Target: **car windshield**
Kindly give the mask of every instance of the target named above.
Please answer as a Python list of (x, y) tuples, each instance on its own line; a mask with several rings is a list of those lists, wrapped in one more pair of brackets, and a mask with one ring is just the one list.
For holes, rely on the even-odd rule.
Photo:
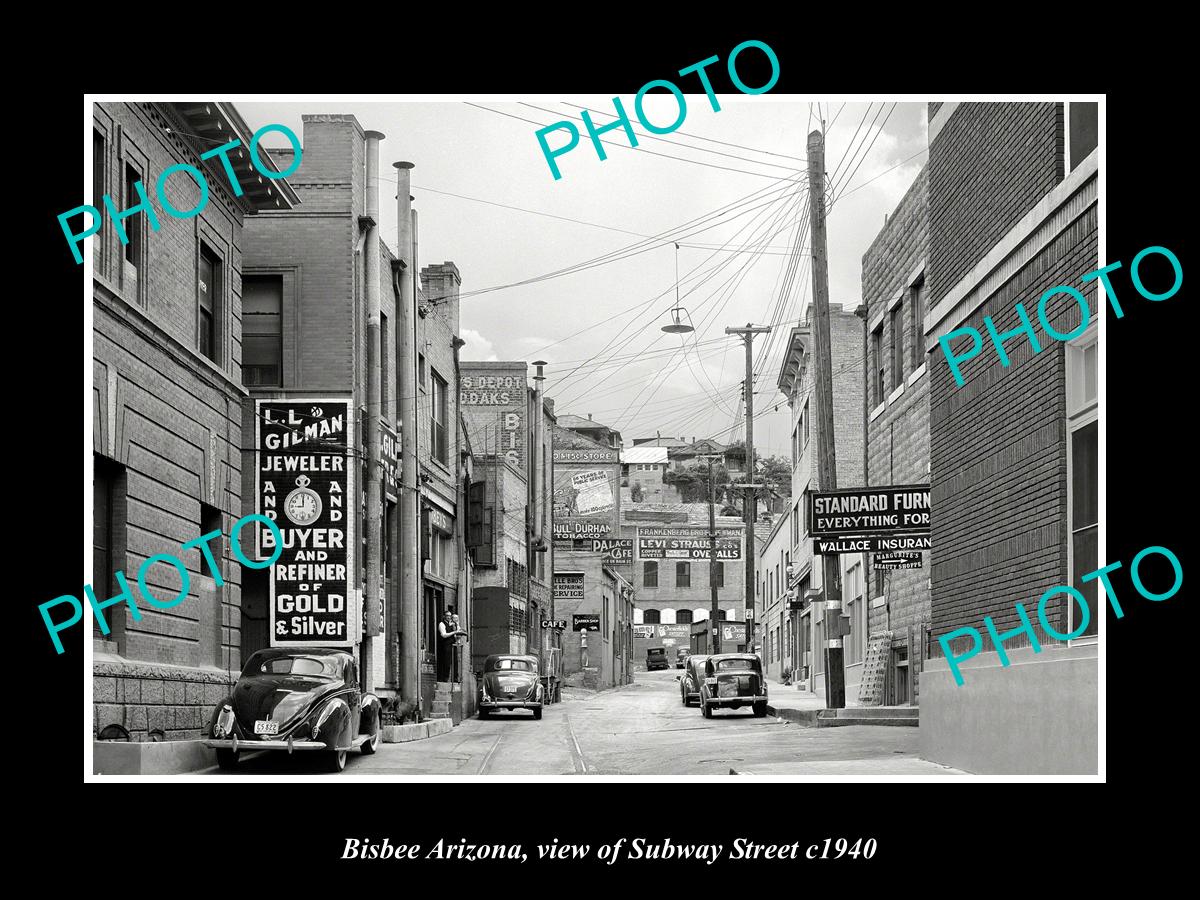
[(321, 658), (308, 656), (286, 656), (272, 658), (263, 662), (260, 668), (260, 673), (271, 674), (286, 674), (302, 676), (334, 678), (340, 674), (339, 662), (336, 658), (330, 657)]
[(491, 668), (492, 671), (518, 671), (529, 672), (536, 671), (531, 661), (522, 659), (503, 658), (495, 660)]
[(732, 658), (717, 661), (716, 668), (719, 670), (741, 670), (754, 668), (753, 661), (739, 658)]
[(665, 656), (666, 653), (665, 649), (658, 648), (656, 649), (648, 649), (648, 656)]

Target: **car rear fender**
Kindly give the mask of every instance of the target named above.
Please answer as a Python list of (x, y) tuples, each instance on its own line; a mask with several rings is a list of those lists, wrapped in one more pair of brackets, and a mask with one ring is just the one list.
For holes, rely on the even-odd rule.
[(360, 699), (359, 708), (359, 734), (373, 735), (380, 726), (381, 720), (381, 702), (377, 696), (371, 693), (364, 693)]
[(313, 720), (319, 730), (314, 739), (325, 743), (331, 748), (342, 748), (350, 745), (352, 736), (351, 731), (352, 720), (350, 708), (343, 697), (336, 697), (329, 700)]

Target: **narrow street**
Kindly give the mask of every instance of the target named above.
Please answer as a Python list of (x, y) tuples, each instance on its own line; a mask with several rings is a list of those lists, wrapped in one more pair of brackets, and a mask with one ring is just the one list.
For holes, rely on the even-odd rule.
[[(383, 744), (374, 756), (349, 755), (346, 774), (397, 775), (453, 774), (458, 775), (728, 775), (731, 769), (748, 774), (840, 775), (958, 774), (953, 770), (917, 759), (917, 728), (875, 727), (812, 728), (778, 722), (773, 718), (756, 719), (748, 708), (717, 712), (711, 720), (704, 719), (698, 707), (682, 707), (675, 678), (679, 670), (636, 673), (636, 683), (619, 689), (581, 695), (546, 708), (541, 722), (524, 712), (505, 713), (487, 720), (469, 719), (446, 735), (404, 744)], [(315, 766), (300, 753), (290, 760), (283, 754), (258, 754), (242, 759), (239, 774), (311, 774)]]

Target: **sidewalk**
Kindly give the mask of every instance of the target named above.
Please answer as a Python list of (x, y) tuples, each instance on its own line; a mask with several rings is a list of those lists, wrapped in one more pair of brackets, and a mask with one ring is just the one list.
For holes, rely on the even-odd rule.
[[(780, 681), (766, 677), (769, 698), (768, 713), (781, 719), (803, 725), (816, 726), (821, 712), (827, 708), (824, 694), (813, 694), (806, 690), (799, 690), (795, 684), (785, 685)], [(859, 704), (857, 697), (847, 694), (845, 709), (871, 709), (873, 717), (882, 715), (886, 716), (886, 710), (907, 710), (910, 716), (914, 707), (886, 707), (875, 705), (868, 706)]]

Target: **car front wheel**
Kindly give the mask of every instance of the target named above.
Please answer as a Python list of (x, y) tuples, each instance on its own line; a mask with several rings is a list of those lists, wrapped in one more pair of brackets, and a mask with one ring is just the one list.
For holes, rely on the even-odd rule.
[(346, 764), (347, 752), (344, 748), (340, 750), (328, 751), (325, 752), (324, 767), (328, 772), (338, 773), (344, 770)]
[(239, 752), (229, 749), (216, 749), (216, 755), (219, 768), (226, 770), (231, 770), (237, 768)]
[(376, 753), (382, 738), (381, 727), (377, 725), (373, 734), (361, 746), (361, 753), (364, 755), (370, 755)]
[(485, 708), (481, 708), (478, 712), (478, 719), (489, 719), (491, 710)]

